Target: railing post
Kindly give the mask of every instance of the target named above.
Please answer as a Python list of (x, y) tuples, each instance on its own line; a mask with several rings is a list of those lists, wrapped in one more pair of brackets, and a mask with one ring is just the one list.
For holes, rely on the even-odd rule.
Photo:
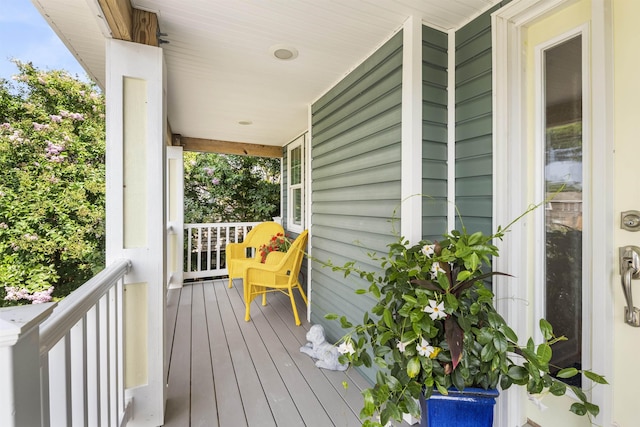
[(39, 426), (48, 420), (42, 420), (41, 377), (40, 368), (40, 337), (39, 326), (51, 313), (57, 303), (46, 303), (17, 307), (4, 308), (0, 309), (0, 372), (0, 400), (4, 409), (0, 412), (0, 425), (8, 427), (31, 426)]

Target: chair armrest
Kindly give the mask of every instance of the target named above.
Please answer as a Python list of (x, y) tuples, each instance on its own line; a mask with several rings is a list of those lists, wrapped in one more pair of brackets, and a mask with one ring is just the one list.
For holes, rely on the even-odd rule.
[(225, 251), (227, 259), (243, 259), (247, 258), (246, 255), (246, 251), (249, 246), (244, 243), (230, 243), (226, 245)]

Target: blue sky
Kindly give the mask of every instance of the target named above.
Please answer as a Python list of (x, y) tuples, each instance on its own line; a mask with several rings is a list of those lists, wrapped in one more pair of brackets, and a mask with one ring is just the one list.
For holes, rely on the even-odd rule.
[(33, 5), (30, 0), (0, 0), (0, 78), (10, 79), (12, 75), (17, 74), (17, 69), (10, 59), (15, 58), (27, 62), (32, 62), (36, 67), (44, 70), (53, 69), (63, 69), (74, 75), (85, 76), (85, 72), (65, 46), (51, 29)]

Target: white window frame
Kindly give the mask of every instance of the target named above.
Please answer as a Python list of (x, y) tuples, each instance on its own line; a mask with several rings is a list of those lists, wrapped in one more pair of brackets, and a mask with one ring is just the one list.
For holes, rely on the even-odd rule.
[[(306, 159), (305, 155), (306, 149), (306, 136), (302, 135), (287, 146), (287, 207), (286, 226), (287, 230), (295, 232), (302, 232), (305, 228), (306, 211), (305, 206), (306, 198), (305, 189), (306, 167)], [(291, 167), (292, 151), (300, 148), (301, 152), (300, 161), (301, 161), (300, 182), (294, 185), (291, 184)], [(300, 224), (294, 223), (294, 201), (293, 192), (299, 190), (301, 194), (300, 203)]]

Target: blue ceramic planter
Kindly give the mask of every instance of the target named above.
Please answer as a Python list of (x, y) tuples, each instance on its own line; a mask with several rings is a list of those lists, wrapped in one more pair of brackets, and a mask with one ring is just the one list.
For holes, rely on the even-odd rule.
[(467, 388), (461, 392), (456, 389), (449, 390), (449, 394), (445, 396), (435, 391), (429, 399), (421, 399), (421, 405), (422, 415), (420, 425), (422, 427), (491, 427), (493, 424), (493, 410), (496, 398), (500, 393), (496, 390), (486, 390), (479, 388)]

